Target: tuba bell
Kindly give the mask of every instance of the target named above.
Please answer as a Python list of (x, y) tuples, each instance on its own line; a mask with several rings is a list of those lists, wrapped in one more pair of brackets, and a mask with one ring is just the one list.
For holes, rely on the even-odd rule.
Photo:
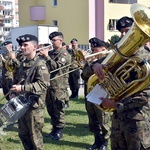
[[(88, 92), (90, 92), (93, 87), (98, 83), (101, 85), (104, 90), (108, 93), (110, 99), (111, 98), (115, 100), (113, 101), (118, 101), (119, 99), (123, 99), (136, 93), (144, 89), (150, 85), (150, 67), (149, 63), (145, 60), (141, 58), (134, 55), (138, 50), (141, 46), (143, 46), (146, 42), (150, 41), (150, 10), (148, 7), (138, 4), (133, 4), (130, 9), (132, 17), (134, 20), (134, 22), (130, 29), (126, 34), (117, 44), (113, 50), (113, 52), (109, 54), (108, 55), (101, 64), (107, 64), (108, 68), (104, 70), (106, 76), (103, 81), (99, 81), (97, 76), (95, 74), (93, 75), (89, 78), (87, 88), (88, 86)], [(98, 106), (98, 108), (104, 111), (113, 111), (112, 109), (108, 108), (104, 108), (100, 106)]]

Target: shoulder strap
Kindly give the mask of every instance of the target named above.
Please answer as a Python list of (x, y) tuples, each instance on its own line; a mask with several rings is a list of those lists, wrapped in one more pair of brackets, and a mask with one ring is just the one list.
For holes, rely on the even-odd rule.
[(36, 65), (40, 58), (41, 57), (38, 57), (30, 70), (28, 75), (24, 83), (24, 86), (26, 84), (30, 77), (33, 72), (34, 68), (35, 70)]

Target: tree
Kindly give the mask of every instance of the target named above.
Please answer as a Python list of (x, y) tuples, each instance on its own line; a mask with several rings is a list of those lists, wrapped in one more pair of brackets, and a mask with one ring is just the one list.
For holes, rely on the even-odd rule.
[(120, 37), (118, 35), (114, 35), (110, 37), (112, 38), (110, 39), (113, 44), (114, 44), (120, 41)]

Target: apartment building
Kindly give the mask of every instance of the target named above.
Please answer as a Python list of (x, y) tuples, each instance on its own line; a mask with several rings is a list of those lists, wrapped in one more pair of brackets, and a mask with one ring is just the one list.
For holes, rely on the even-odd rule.
[(59, 30), (64, 33), (66, 43), (69, 43), (72, 38), (77, 38), (80, 44), (84, 45), (88, 45), (89, 38), (93, 37), (97, 37), (103, 40), (107, 41), (114, 35), (121, 35), (115, 28), (117, 20), (123, 16), (127, 16), (131, 17), (130, 6), (134, 3), (139, 3), (148, 6), (150, 6), (149, 0), (41, 0), (29, 0), (23, 1), (19, 0), (19, 20), (20, 26), (37, 25), (43, 25), (58, 26)]
[(5, 39), (5, 38), (11, 29), (11, 28), (15, 27), (18, 27), (19, 25), (19, 19), (18, 4), (18, 0), (0, 0), (0, 40), (2, 43)]

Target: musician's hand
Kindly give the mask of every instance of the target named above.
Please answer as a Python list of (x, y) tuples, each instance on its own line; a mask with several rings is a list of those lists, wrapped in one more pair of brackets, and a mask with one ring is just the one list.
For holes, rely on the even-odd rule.
[(44, 49), (40, 51), (39, 50), (39, 54), (45, 57), (48, 57), (48, 50), (50, 49), (45, 48), (47, 49)]
[(16, 95), (12, 93), (10, 94), (9, 95), (10, 100), (11, 99), (15, 97)]
[(18, 93), (22, 91), (21, 85), (12, 85), (11, 89), (10, 90), (14, 92)]
[(15, 52), (14, 53), (13, 51), (9, 52), (9, 56), (8, 54), (9, 58), (13, 59), (17, 59), (16, 58)]
[(13, 51), (12, 46), (13, 45), (10, 44), (6, 45), (6, 46), (9, 52), (12, 52)]
[(105, 73), (103, 69), (106, 68), (106, 65), (101, 64), (97, 63), (93, 64), (92, 68), (95, 74), (98, 76), (99, 80), (103, 80), (105, 77)]
[(116, 108), (116, 102), (113, 101), (113, 99), (104, 98), (100, 98), (102, 101), (101, 105), (105, 108)]

